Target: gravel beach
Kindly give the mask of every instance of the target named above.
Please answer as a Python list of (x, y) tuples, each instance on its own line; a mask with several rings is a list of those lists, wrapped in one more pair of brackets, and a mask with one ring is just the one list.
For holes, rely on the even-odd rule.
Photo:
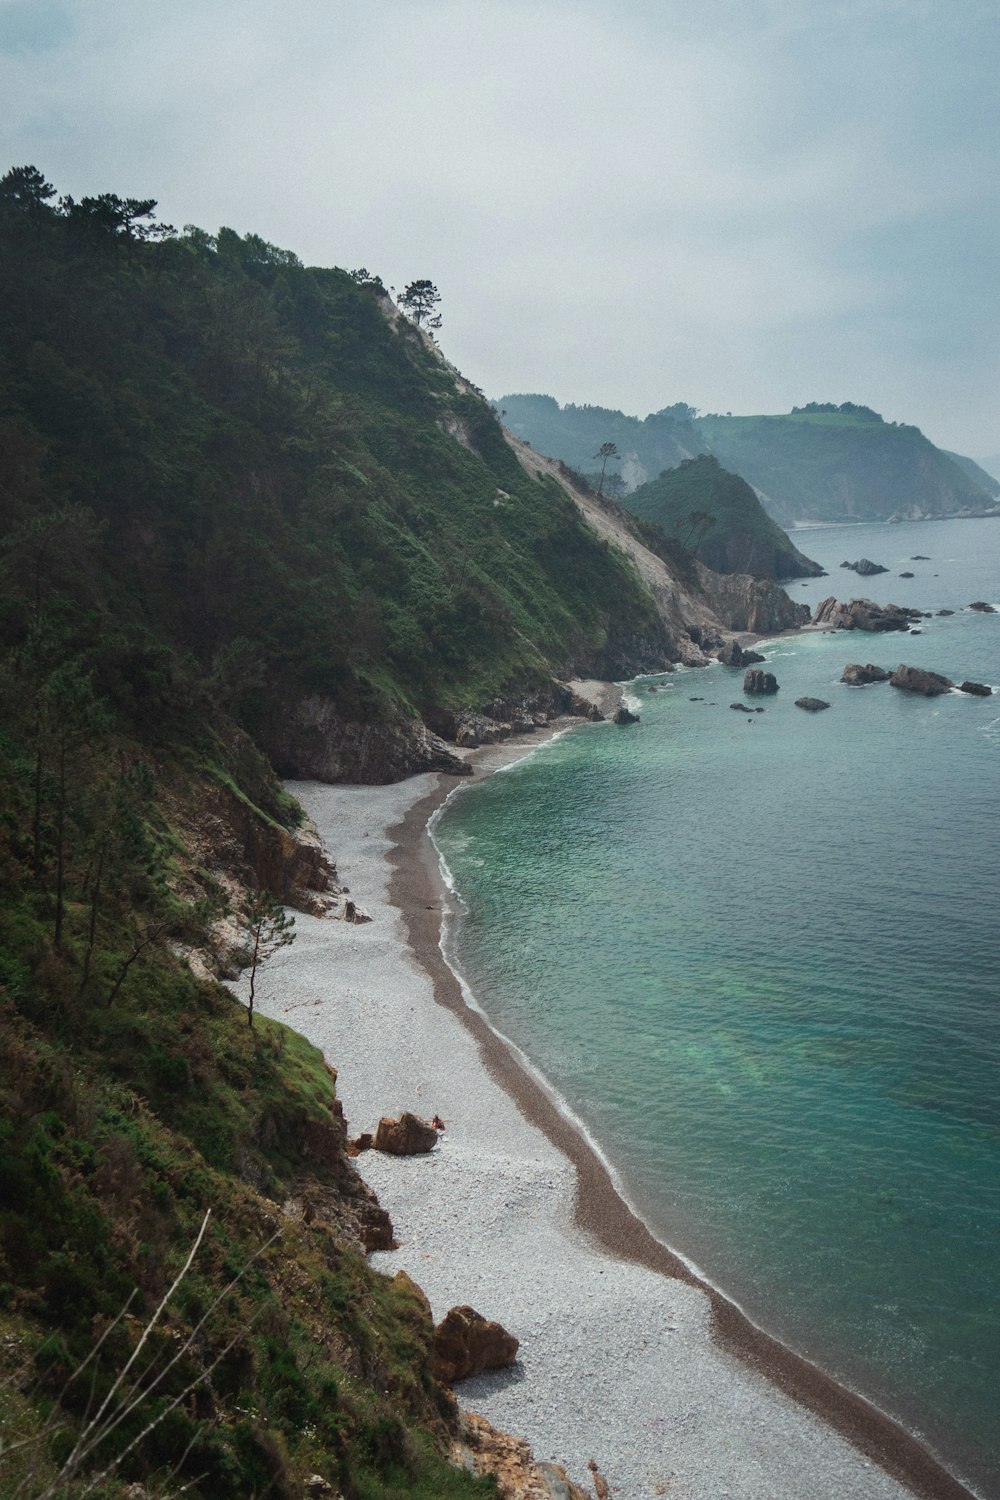
[[(447, 897), (426, 830), (427, 819), (457, 783), (429, 774), (391, 786), (365, 787), (295, 783), (291, 789), (316, 825), (354, 899), (373, 919), (362, 925), (296, 915), (297, 941), (272, 959), (258, 980), (259, 1009), (293, 1026), (323, 1050), (339, 1072), (338, 1089), (352, 1134), (373, 1129), (382, 1114), (440, 1114), (448, 1126), (432, 1155), (403, 1159), (367, 1152), (356, 1163), (391, 1215), (400, 1249), (371, 1258), (388, 1275), (403, 1267), (426, 1291), (438, 1319), (454, 1304), (469, 1302), (520, 1339), (519, 1359), (510, 1370), (461, 1383), (458, 1399), (499, 1427), (528, 1439), (539, 1459), (556, 1459), (586, 1488), (593, 1457), (617, 1500), (719, 1500), (902, 1500), (905, 1496), (961, 1497), (970, 1494), (895, 1424), (758, 1331), (653, 1238), (620, 1200), (601, 1161), (517, 1058), (467, 1005), (439, 947), (441, 913)], [(526, 753), (531, 744), (474, 752), (479, 776)]]

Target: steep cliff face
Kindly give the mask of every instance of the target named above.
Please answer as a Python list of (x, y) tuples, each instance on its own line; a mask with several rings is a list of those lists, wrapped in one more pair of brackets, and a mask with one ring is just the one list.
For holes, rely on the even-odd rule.
[(811, 620), (808, 605), (797, 603), (773, 581), (737, 574), (719, 574), (697, 563), (698, 574), (704, 596), (725, 628), (731, 631), (769, 634), (800, 628)]
[[(666, 555), (659, 555), (636, 534), (636, 520), (621, 506), (598, 497), (557, 461), (542, 457), (512, 434), (508, 437), (521, 462), (532, 472), (549, 472), (573, 499), (585, 521), (604, 540), (627, 556), (653, 597), (664, 628), (669, 659), (703, 665), (706, 650), (720, 645), (727, 632), (769, 633), (796, 628), (810, 621), (809, 607), (795, 603), (776, 583), (742, 574), (720, 575), (689, 556), (682, 548), (671, 546)], [(656, 670), (654, 664), (636, 660), (631, 671)]]

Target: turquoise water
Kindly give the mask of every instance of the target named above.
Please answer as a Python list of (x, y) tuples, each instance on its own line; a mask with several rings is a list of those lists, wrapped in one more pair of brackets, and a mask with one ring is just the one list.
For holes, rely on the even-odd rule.
[[(451, 930), (448, 950), (496, 1026), (525, 1051), (591, 1131), (654, 1232), (690, 1258), (766, 1328), (898, 1417), (985, 1494), (1000, 1494), (997, 1394), (1000, 1384), (1000, 942), (1000, 697), (923, 699), (882, 685), (850, 690), (837, 682), (847, 661), (919, 665), (1000, 687), (1000, 617), (966, 612), (921, 622), (921, 636), (849, 634), (798, 636), (761, 647), (782, 688), (751, 721), (727, 707), (742, 697), (742, 673), (717, 666), (634, 683), (643, 722), (580, 728), (449, 801), (434, 831), (465, 908)], [(795, 541), (832, 575), (789, 590), (811, 604), (830, 592), (937, 609), (985, 599), (1000, 607), (1000, 521), (804, 530)], [(836, 565), (865, 555), (890, 566), (890, 574), (863, 580)], [(831, 710), (813, 716), (793, 706), (803, 694), (828, 699)]]

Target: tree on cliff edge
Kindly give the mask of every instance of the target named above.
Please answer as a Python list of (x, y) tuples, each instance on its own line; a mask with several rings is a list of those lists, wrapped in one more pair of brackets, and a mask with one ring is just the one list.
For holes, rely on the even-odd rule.
[(440, 315), (434, 313), (434, 309), (441, 299), (437, 288), (429, 279), (415, 280), (407, 285), (400, 297), (400, 305), (414, 320), (420, 326), (425, 320), (431, 328), (441, 327)]
[(251, 896), (247, 909), (244, 926), (247, 937), (248, 966), (250, 970), (250, 984), (248, 1000), (248, 1025), (253, 1028), (256, 976), (259, 965), (282, 947), (290, 945), (295, 940), (294, 917), (288, 914), (268, 891), (262, 889)]

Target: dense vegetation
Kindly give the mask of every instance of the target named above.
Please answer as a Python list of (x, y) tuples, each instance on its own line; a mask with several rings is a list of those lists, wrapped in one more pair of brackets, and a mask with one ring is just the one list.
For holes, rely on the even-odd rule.
[(702, 455), (663, 473), (625, 497), (624, 504), (640, 518), (653, 523), (685, 545), (702, 563), (719, 573), (744, 573), (777, 579), (816, 575), (822, 570), (794, 547), (785, 532), (767, 515), (749, 484), (724, 469), (713, 455)]
[(761, 491), (769, 511), (779, 522), (909, 519), (989, 511), (994, 496), (913, 426), (885, 422), (877, 412), (852, 404), (813, 403), (784, 416), (704, 416), (694, 423), (705, 447)]
[[(416, 1294), (369, 1272), (361, 1250), (332, 1077), (319, 1055), (283, 1027), (247, 1015), (221, 986), (196, 979), (179, 954), (200, 944), (230, 898), (209, 833), (239, 845), (236, 874), (248, 880), (278, 867), (299, 814), (267, 760), (276, 728), (310, 694), (345, 721), (386, 723), (544, 685), (554, 671), (626, 669), (638, 648), (661, 649), (659, 618), (629, 563), (589, 533), (555, 481), (529, 479), (514, 460), (491, 409), (443, 363), (427, 335), (393, 312), (376, 278), (311, 268), (253, 235), (158, 227), (152, 200), (60, 199), (33, 168), (0, 179), (0, 1424), (1, 1493), (121, 1495), (129, 1482), (215, 1497), (298, 1496), (312, 1473), (349, 1497), (474, 1495), (484, 1486), (444, 1463), (455, 1407), (428, 1374), (429, 1315)], [(138, 1399), (91, 1455), (76, 1450), (212, 1209), (193, 1263), (120, 1388)]]
[(783, 527), (807, 521), (905, 519), (936, 515), (979, 514), (991, 510), (1000, 489), (978, 466), (936, 448), (915, 427), (886, 422), (870, 408), (854, 403), (808, 403), (784, 416), (699, 415), (682, 402), (642, 419), (596, 406), (561, 406), (549, 396), (508, 394), (495, 404), (512, 430), (541, 452), (557, 457), (585, 473), (594, 468), (594, 456), (604, 441), (613, 441), (621, 455), (622, 494), (689, 459), (708, 452), (760, 492), (769, 515)]

